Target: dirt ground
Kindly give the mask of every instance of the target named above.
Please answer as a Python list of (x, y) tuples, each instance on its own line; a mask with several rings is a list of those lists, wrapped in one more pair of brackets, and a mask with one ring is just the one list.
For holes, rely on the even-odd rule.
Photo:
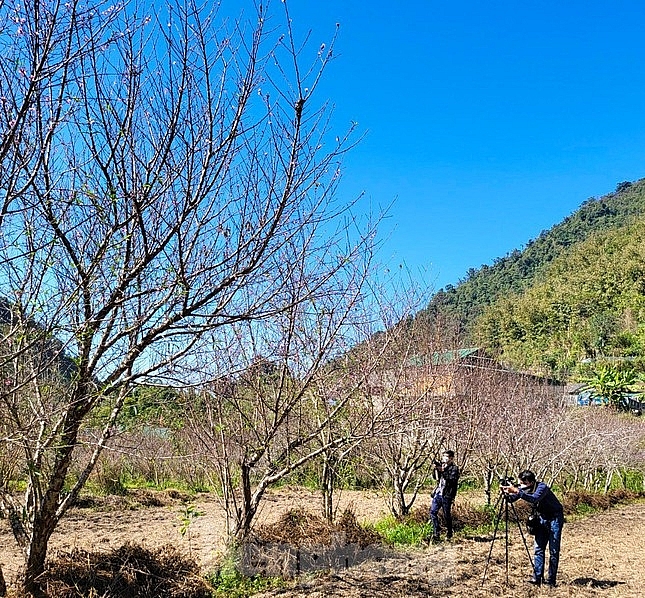
[[(262, 594), (263, 598), (274, 596), (284, 598), (349, 598), (445, 596), (498, 596), (502, 597), (549, 596), (553, 598), (568, 596), (645, 597), (645, 502), (640, 501), (581, 519), (568, 521), (565, 525), (558, 587), (537, 589), (526, 583), (531, 571), (528, 555), (516, 527), (510, 527), (507, 576), (505, 538), (503, 532), (492, 545), (489, 538), (460, 538), (452, 542), (415, 550), (389, 551), (378, 559), (332, 573), (302, 576), (289, 587)], [(159, 506), (132, 509), (118, 499), (90, 507), (73, 509), (64, 519), (50, 542), (50, 555), (58, 550), (115, 548), (127, 542), (134, 542), (153, 548), (170, 543), (197, 560), (205, 572), (213, 568), (222, 554), (224, 547), (224, 516), (218, 503), (211, 495), (203, 495), (193, 500), (198, 516), (192, 518), (187, 531), (181, 535), (182, 522), (188, 513), (181, 496), (161, 494), (148, 501)], [(301, 507), (316, 513), (319, 507), (319, 495), (302, 489), (285, 489), (268, 494), (259, 518), (260, 522), (273, 522), (290, 509)], [(377, 493), (365, 492), (342, 492), (338, 504), (339, 511), (350, 506), (360, 522), (374, 521), (387, 514), (387, 499)], [(22, 561), (6, 520), (0, 520), (0, 563), (10, 586), (19, 575)]]

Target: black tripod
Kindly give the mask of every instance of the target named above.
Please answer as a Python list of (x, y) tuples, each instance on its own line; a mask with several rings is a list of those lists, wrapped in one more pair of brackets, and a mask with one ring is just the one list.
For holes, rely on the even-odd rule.
[(482, 581), (482, 587), (486, 579), (486, 576), (499, 526), (503, 513), (504, 519), (505, 541), (505, 556), (506, 578), (506, 583), (508, 586), (509, 580), (509, 504), (512, 510), (516, 522), (532, 567), (534, 566), (532, 557), (527, 542), (526, 537), (522, 529), (514, 504), (508, 500), (508, 496), (501, 489), (495, 508), (497, 513), (492, 541), (487, 559)]

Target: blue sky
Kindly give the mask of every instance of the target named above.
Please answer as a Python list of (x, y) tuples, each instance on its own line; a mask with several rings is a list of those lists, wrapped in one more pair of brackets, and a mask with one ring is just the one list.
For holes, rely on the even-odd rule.
[(478, 268), (524, 244), (563, 219), (588, 198), (613, 191), (618, 182), (645, 177), (645, 4), (640, 1), (475, 1), (291, 0), (290, 8), (297, 31), (312, 30), (312, 47), (328, 40), (339, 22), (340, 30), (336, 48), (337, 59), (331, 65), (319, 99), (329, 98), (335, 106), (334, 126), (341, 132), (353, 119), (367, 136), (346, 158), (340, 193), (349, 198), (364, 191), (363, 208), (393, 206), (382, 230), (385, 240), (380, 258), (391, 266), (405, 265), (417, 280), (436, 289), (459, 282), (469, 268)]

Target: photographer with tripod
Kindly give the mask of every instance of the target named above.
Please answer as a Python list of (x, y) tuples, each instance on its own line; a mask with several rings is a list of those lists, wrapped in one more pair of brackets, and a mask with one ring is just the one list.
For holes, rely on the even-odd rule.
[(520, 499), (527, 501), (532, 505), (537, 519), (534, 531), (535, 536), (534, 549), (534, 575), (528, 582), (538, 586), (543, 583), (546, 545), (549, 545), (549, 564), (546, 584), (555, 587), (560, 553), (561, 535), (564, 520), (563, 509), (562, 505), (550, 488), (543, 482), (537, 482), (535, 474), (528, 469), (518, 474), (521, 485), (517, 486), (510, 485), (501, 487), (508, 501), (512, 503)]
[(438, 515), (440, 508), (443, 512), (446, 528), (446, 539), (451, 539), (453, 534), (453, 530), (451, 510), (453, 501), (456, 497), (460, 472), (458, 467), (454, 462), (454, 452), (451, 450), (445, 450), (442, 455), (442, 461), (434, 461), (435, 469), (435, 474), (438, 484), (432, 495), (432, 503), (430, 511), (430, 516), (433, 526), (432, 542), (439, 542), (441, 529)]

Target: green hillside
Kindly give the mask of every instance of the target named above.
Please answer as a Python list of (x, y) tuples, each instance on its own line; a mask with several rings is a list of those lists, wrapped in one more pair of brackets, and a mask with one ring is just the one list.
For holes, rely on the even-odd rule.
[(602, 356), (640, 356), (645, 349), (645, 335), (643, 331), (645, 290), (645, 249), (641, 240), (645, 235), (645, 179), (632, 183), (620, 183), (614, 193), (585, 201), (577, 211), (535, 239), (527, 242), (526, 247), (469, 273), (458, 285), (446, 287), (436, 294), (427, 308), (418, 316), (452, 321), (460, 328), (465, 342), (478, 344), (493, 350), (515, 366), (554, 372), (570, 371), (581, 359)]
[(645, 355), (645, 215), (630, 225), (595, 233), (586, 240), (573, 246), (550, 264), (540, 278), (522, 292), (498, 298), (493, 304), (485, 308), (481, 316), (474, 322), (473, 331), (480, 344), (498, 351), (505, 360), (520, 368), (562, 373), (575, 371), (583, 360), (627, 358), (638, 361)]

